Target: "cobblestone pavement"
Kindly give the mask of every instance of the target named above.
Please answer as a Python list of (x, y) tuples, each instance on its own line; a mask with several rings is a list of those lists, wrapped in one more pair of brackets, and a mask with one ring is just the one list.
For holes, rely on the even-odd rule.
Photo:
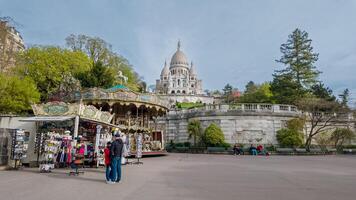
[(51, 173), (38, 173), (37, 169), (26, 169), (18, 171), (0, 171), (0, 200), (42, 200), (46, 199), (53, 200), (84, 199), (83, 200), (99, 199), (158, 200), (162, 199), (166, 200), (175, 199), (179, 200), (200, 199), (222, 200), (233, 199), (247, 199), (251, 200), (282, 199), (291, 200), (295, 199), (330, 200), (338, 199), (347, 200), (356, 200), (356, 156), (279, 156), (261, 157), (243, 156), (237, 157), (224, 155), (169, 154), (168, 156), (144, 158), (144, 165), (123, 166), (123, 179), (121, 183), (113, 185), (107, 185), (104, 180), (104, 169), (85, 169), (85, 174), (77, 177), (68, 176), (68, 170), (55, 170)]

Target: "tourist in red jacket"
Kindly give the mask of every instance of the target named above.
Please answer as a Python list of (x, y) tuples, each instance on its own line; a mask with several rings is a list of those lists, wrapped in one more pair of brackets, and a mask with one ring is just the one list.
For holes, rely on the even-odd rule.
[(111, 142), (108, 142), (106, 148), (104, 150), (104, 155), (106, 170), (106, 179), (107, 183), (111, 182), (111, 177), (110, 179), (111, 175), (111, 150), (110, 152), (111, 146)]

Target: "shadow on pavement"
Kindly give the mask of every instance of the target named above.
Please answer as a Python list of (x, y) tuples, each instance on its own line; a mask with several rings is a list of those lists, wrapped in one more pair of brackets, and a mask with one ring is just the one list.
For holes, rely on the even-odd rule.
[[(47, 173), (40, 173), (37, 168), (33, 168), (29, 169), (25, 169), (20, 171), (23, 173), (28, 173), (37, 174), (41, 176), (46, 176), (50, 178), (63, 179), (68, 179), (85, 181), (96, 182), (105, 183), (105, 172), (99, 169), (87, 168), (85, 168), (81, 171), (84, 171), (84, 174), (81, 174), (77, 176), (70, 176), (69, 173), (72, 170), (68, 169), (64, 169), (56, 170), (56, 169), (51, 172)], [(86, 176), (86, 172), (89, 173), (100, 173), (102, 174), (102, 178), (100, 179), (94, 178), (90, 178)]]

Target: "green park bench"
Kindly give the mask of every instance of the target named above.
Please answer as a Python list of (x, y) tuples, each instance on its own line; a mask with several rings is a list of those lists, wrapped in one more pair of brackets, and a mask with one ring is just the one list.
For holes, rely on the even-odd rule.
[(343, 149), (343, 153), (346, 154), (355, 154), (356, 153), (356, 149)]
[(276, 152), (279, 154), (284, 155), (293, 155), (294, 154), (294, 150), (291, 148), (276, 148)]
[(176, 149), (178, 153), (187, 153), (189, 151), (189, 147), (175, 147), (175, 149)]
[(296, 148), (295, 150), (296, 154), (300, 155), (304, 155), (308, 154), (308, 153), (305, 148)]
[(337, 149), (335, 148), (328, 148), (327, 146), (326, 151), (328, 154), (336, 154), (337, 153)]
[(320, 154), (325, 154), (325, 152), (320, 148), (311, 148), (310, 151), (311, 154), (322, 155)]
[(207, 147), (207, 152), (210, 153), (222, 153), (226, 152), (225, 147)]

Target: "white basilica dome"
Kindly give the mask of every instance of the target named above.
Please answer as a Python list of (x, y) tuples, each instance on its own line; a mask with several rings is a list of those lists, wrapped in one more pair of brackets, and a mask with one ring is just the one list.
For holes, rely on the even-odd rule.
[(178, 42), (178, 46), (177, 50), (174, 54), (171, 59), (170, 66), (171, 67), (173, 67), (175, 65), (183, 65), (187, 67), (189, 66), (188, 61), (185, 55), (180, 49), (180, 42)]

